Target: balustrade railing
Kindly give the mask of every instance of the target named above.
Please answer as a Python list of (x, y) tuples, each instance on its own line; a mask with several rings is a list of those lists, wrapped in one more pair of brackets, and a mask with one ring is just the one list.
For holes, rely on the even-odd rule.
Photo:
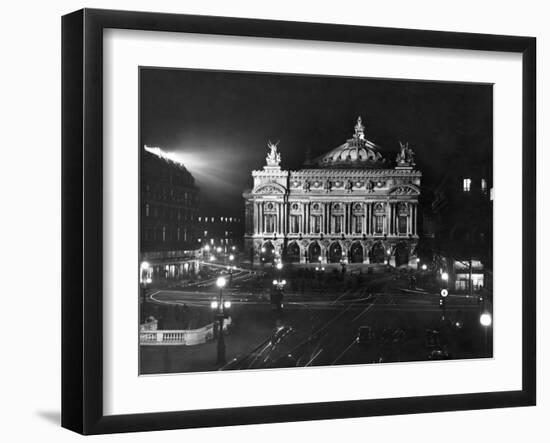
[[(152, 331), (142, 330), (139, 334), (140, 345), (186, 345), (190, 346), (205, 343), (214, 338), (214, 323), (211, 323), (201, 328), (192, 330), (158, 330)], [(224, 320), (223, 330), (226, 331), (231, 324), (231, 317)]]

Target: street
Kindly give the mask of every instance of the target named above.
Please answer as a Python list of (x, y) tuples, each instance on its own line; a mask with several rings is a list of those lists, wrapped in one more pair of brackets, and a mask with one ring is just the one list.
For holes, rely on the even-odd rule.
[[(277, 310), (270, 302), (270, 285), (273, 273), (239, 269), (231, 277), (231, 283), (224, 291), (223, 298), (231, 302), (230, 315), (233, 324), (225, 338), (226, 365), (216, 364), (216, 340), (193, 346), (141, 346), (141, 368), (143, 374), (154, 373), (297, 367), (455, 359), (491, 357), (491, 338), (484, 335), (490, 332), (479, 322), (481, 309), (478, 298), (465, 295), (449, 294), (442, 308), (439, 295), (417, 290), (407, 290), (407, 277), (389, 268), (383, 273), (343, 275), (337, 271), (327, 272), (323, 275), (312, 275), (309, 271), (285, 269), (284, 276), (290, 281), (294, 280), (293, 290), (284, 293), (282, 310)], [(210, 304), (218, 295), (214, 277), (176, 289), (157, 289), (148, 294), (147, 311), (161, 317), (162, 329), (182, 329), (190, 326), (199, 327), (213, 320)]]

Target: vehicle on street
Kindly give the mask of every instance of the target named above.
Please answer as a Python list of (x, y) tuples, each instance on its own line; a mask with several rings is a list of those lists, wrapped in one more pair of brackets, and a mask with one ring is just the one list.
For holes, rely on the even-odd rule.
[(357, 333), (356, 342), (361, 345), (363, 345), (371, 343), (374, 339), (374, 333), (371, 327), (366, 325), (364, 326), (360, 326)]

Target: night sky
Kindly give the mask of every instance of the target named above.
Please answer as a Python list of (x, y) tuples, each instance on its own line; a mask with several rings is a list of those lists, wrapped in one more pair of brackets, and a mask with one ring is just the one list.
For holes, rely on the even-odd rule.
[(142, 68), (140, 92), (141, 106), (141, 143), (159, 147), (182, 161), (194, 176), (201, 191), (203, 213), (239, 216), (243, 211), (242, 191), (251, 186), (251, 170), (264, 167), (268, 140), (279, 143), (283, 169), (300, 169), (309, 149), (313, 158), (331, 150), (351, 137), (357, 116), (362, 116), (366, 137), (381, 146), (383, 155), (392, 163), (399, 148), (399, 141), (408, 142), (415, 152), (417, 167), (424, 173), (423, 182), (427, 189), (438, 181), (454, 162), (467, 159), (469, 165), (487, 170), (492, 154), (492, 86), (485, 84), (413, 81), (210, 71)]

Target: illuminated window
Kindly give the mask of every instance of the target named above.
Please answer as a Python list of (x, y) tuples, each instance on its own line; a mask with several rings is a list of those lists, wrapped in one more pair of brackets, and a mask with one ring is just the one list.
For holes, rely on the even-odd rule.
[(363, 216), (355, 216), (354, 219), (354, 233), (358, 234), (362, 233), (363, 227)]
[(334, 218), (333, 216), (334, 228), (334, 233), (341, 233), (342, 231), (342, 226), (343, 216), (335, 216)]
[(311, 232), (317, 234), (321, 232), (321, 216), (312, 216), (311, 219)]
[(408, 208), (406, 204), (402, 203), (398, 205), (398, 218), (397, 222), (398, 232), (400, 234), (406, 234), (407, 232), (408, 210)]
[(463, 188), (464, 192), (470, 192), (471, 188), (471, 180), (470, 178), (467, 178), (463, 179)]
[(374, 229), (376, 234), (382, 234), (384, 230), (385, 216), (385, 209), (386, 209), (384, 205), (380, 203), (377, 203), (374, 207)]
[(146, 204), (145, 207), (145, 215), (147, 218), (150, 214), (150, 208), (149, 204)]
[(301, 217), (296, 215), (291, 215), (290, 218), (290, 232), (293, 233), (299, 233), (300, 231), (300, 227)]
[(482, 178), (481, 181), (481, 188), (482, 192), (486, 193), (487, 191), (487, 180), (484, 178)]
[(265, 232), (270, 233), (274, 233), (275, 231), (275, 217), (277, 216), (270, 214), (269, 214), (265, 216)]
[(375, 218), (375, 231), (378, 235), (379, 234), (383, 233), (384, 222), (384, 218), (386, 218), (382, 215), (376, 215)]

